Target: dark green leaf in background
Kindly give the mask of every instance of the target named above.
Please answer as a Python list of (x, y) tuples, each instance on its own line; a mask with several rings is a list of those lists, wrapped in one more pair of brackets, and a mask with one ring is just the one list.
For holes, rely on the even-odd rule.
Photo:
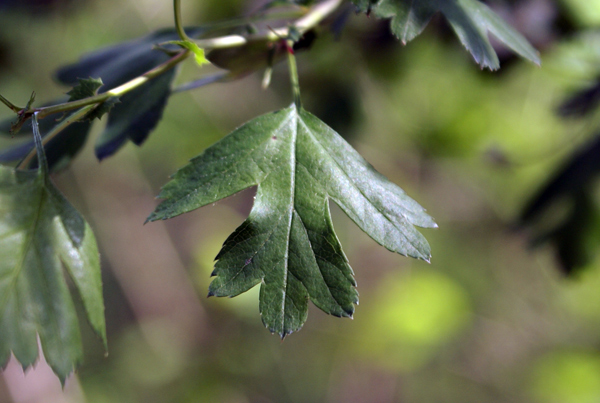
[(51, 182), (49, 177), (41, 140), (38, 133), (35, 138), (40, 168), (33, 171), (22, 171), (0, 166), (0, 366), (6, 364), (12, 352), (17, 360), (26, 368), (34, 364), (38, 357), (38, 334), (46, 360), (63, 383), (67, 377), (83, 359), (82, 343), (76, 311), (63, 268), (65, 268), (81, 299), (89, 322), (106, 346), (106, 337), (99, 258), (95, 237), (90, 227)]
[[(73, 122), (45, 145), (45, 154), (50, 172), (58, 171), (66, 167), (85, 144), (91, 127), (91, 121)], [(22, 129), (19, 134), (12, 140), (18, 143), (0, 151), (0, 163), (7, 163), (19, 161), (28, 155), (35, 147), (34, 140), (29, 140), (23, 141), (16, 138), (21, 137), (32, 130), (31, 119), (24, 124)], [(47, 117), (39, 122), (40, 131), (45, 134), (51, 131), (57, 123), (57, 119), (61, 118), (63, 114), (55, 114)], [(0, 135), (5, 136), (10, 136), (9, 132), (11, 123), (15, 118), (10, 118), (0, 122)], [(24, 168), (34, 169), (38, 167), (37, 158), (33, 158), (30, 164)], [(92, 111), (93, 114), (112, 100), (110, 99)], [(53, 104), (65, 102), (67, 101), (59, 98)]]
[[(450, 24), (462, 43), (472, 55), (479, 65), (495, 70), (499, 68), (499, 60), (488, 38), (489, 32), (508, 47), (523, 57), (535, 63), (540, 64), (539, 56), (536, 50), (516, 31), (484, 4), (477, 0), (380, 0), (373, 8), (375, 15), (381, 18), (391, 18), (391, 28), (394, 34), (404, 43), (411, 41), (423, 31), (435, 13), (441, 12)], [(351, 0), (362, 10), (371, 5), (367, 0)]]
[(66, 94), (70, 96), (68, 102), (70, 102), (90, 97), (97, 95), (98, 91), (103, 85), (101, 78), (90, 78), (86, 79), (82, 78), (78, 78), (78, 83)]
[[(600, 135), (597, 135), (594, 139), (577, 150), (533, 197), (522, 211), (519, 223), (520, 227), (529, 229), (532, 235), (534, 246), (548, 242), (553, 244), (562, 269), (567, 274), (572, 274), (587, 265), (596, 254), (600, 240), (600, 214), (593, 196), (600, 173)], [(567, 206), (559, 222), (554, 222), (547, 219), (548, 212), (559, 209), (561, 203)]]
[[(141, 75), (172, 57), (162, 50), (153, 48), (158, 44), (178, 39), (177, 33), (172, 29), (165, 29), (135, 40), (99, 50), (83, 57), (79, 62), (58, 70), (57, 77), (60, 82), (73, 86), (78, 84), (80, 78), (91, 77), (100, 77), (105, 85), (100, 88), (101, 92), (117, 87)], [(105, 131), (99, 137), (96, 146), (96, 156), (101, 160), (113, 154), (130, 140), (137, 145), (142, 144), (161, 119), (164, 108), (171, 93), (171, 86), (176, 70), (172, 70), (155, 79), (151, 80), (120, 98), (118, 104), (112, 103)], [(200, 28), (185, 30), (192, 36), (200, 32)], [(175, 51), (180, 48), (175, 45), (165, 45), (169, 49)]]
[(377, 242), (394, 252), (425, 260), (431, 257), (428, 243), (413, 226), (436, 227), (435, 223), (417, 203), (379, 173), (336, 133), (311, 114), (292, 106), (285, 109), (259, 117), (244, 125), (208, 149), (175, 174), (173, 180), (164, 187), (159, 197), (165, 199), (149, 217), (149, 221), (170, 218), (215, 202), (254, 185), (258, 185), (255, 203), (247, 220), (227, 239), (218, 255), (208, 295), (234, 297), (261, 283), (260, 310), (265, 327), (282, 337), (301, 328), (306, 319), (309, 299), (323, 311), (336, 316), (352, 317), (358, 299), (353, 274), (334, 231), (327, 201), (332, 199), (354, 222)]

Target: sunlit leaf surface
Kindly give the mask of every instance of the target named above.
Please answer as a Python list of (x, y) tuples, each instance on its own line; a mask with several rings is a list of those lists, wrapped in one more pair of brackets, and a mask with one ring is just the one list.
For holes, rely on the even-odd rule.
[(332, 200), (362, 229), (380, 244), (397, 253), (425, 260), (430, 258), (429, 244), (413, 226), (435, 227), (435, 223), (416, 202), (411, 199), (398, 187), (381, 175), (335, 132), (314, 116), (304, 110), (292, 107), (256, 118), (211, 147), (175, 174), (173, 180), (164, 187), (159, 197), (165, 199), (150, 217), (150, 221), (170, 218), (217, 201), (251, 186), (258, 185), (256, 200), (248, 218), (226, 241), (218, 257), (208, 295), (235, 296), (261, 283), (260, 310), (264, 324), (272, 332), (284, 336), (301, 328), (306, 319), (309, 300), (324, 311), (335, 316), (351, 317), (358, 299), (353, 274), (334, 231), (327, 201)]

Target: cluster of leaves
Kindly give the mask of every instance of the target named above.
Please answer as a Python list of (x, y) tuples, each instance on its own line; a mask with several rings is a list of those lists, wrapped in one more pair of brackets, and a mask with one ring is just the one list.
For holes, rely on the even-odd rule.
[(358, 9), (363, 12), (372, 13), (381, 18), (390, 18), (392, 32), (404, 43), (411, 41), (422, 32), (436, 13), (441, 13), (449, 23), (461, 42), (481, 67), (495, 70), (500, 67), (498, 57), (488, 38), (488, 32), (495, 36), (498, 40), (518, 54), (536, 64), (540, 64), (539, 56), (536, 50), (520, 35), (486, 5), (477, 0), (352, 0)]
[[(260, 311), (265, 327), (283, 337), (301, 328), (307, 317), (308, 301), (334, 316), (351, 317), (358, 299), (352, 271), (335, 234), (328, 205), (332, 199), (364, 232), (390, 251), (428, 261), (431, 255), (428, 243), (414, 226), (430, 228), (437, 226), (424, 209), (366, 162), (344, 139), (316, 117), (303, 109), (298, 98), (287, 108), (258, 117), (232, 132), (177, 172), (159, 195), (164, 200), (149, 217), (148, 221), (167, 219), (215, 202), (251, 186), (258, 186), (256, 201), (248, 218), (225, 242), (217, 258), (208, 296), (237, 296), (260, 283)], [(109, 97), (94, 107), (79, 121), (54, 134), (43, 148), (35, 121), (32, 126), (34, 140), (0, 152), (0, 163), (24, 159), (35, 145), (37, 157), (22, 166), (36, 170), (24, 171), (3, 167), (0, 171), (0, 207), (6, 212), (2, 219), (0, 251), (0, 362), (6, 362), (11, 351), (24, 366), (32, 365), (37, 356), (35, 333), (39, 334), (47, 360), (62, 380), (81, 359), (79, 331), (71, 300), (61, 270), (61, 259), (83, 299), (89, 319), (97, 333), (105, 337), (97, 252), (91, 229), (50, 183), (48, 171), (63, 168), (83, 146), (93, 120), (107, 114), (107, 124), (94, 149), (99, 161), (112, 155), (129, 141), (141, 145), (158, 123), (171, 94), (176, 69), (169, 69), (119, 97)], [(498, 68), (498, 59), (487, 37), (488, 31), (525, 58), (539, 64), (537, 52), (520, 36), (483, 4), (475, 0), (351, 0), (358, 9), (391, 20), (392, 32), (405, 43), (420, 34), (436, 11), (442, 13), (481, 67)], [(59, 69), (57, 80), (72, 87), (69, 101), (88, 98), (122, 85), (168, 61), (182, 47), (194, 53), (199, 64), (204, 63), (204, 51), (172, 30), (164, 30), (84, 56), (78, 63)], [(232, 49), (215, 49), (206, 56), (228, 72), (203, 78), (182, 88), (189, 89), (215, 81), (241, 77), (257, 69), (269, 66), (291, 50), (263, 38)], [(61, 116), (51, 116), (40, 123), (41, 132), (52, 133)], [(296, 38), (296, 48), (306, 47), (307, 34)], [(185, 30), (191, 37), (202, 34), (204, 27)], [(310, 7), (310, 1), (286, 1)], [(9, 122), (0, 125), (8, 132)]]

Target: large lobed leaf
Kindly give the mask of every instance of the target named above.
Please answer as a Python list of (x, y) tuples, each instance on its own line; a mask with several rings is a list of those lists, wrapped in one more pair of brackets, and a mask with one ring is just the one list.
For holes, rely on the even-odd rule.
[(251, 186), (259, 185), (254, 205), (248, 218), (226, 241), (217, 258), (209, 295), (234, 297), (261, 283), (260, 310), (265, 327), (282, 337), (301, 328), (306, 319), (309, 299), (323, 311), (336, 316), (351, 317), (358, 300), (353, 273), (333, 229), (328, 202), (332, 200), (362, 229), (377, 242), (394, 252), (425, 260), (430, 259), (430, 249), (425, 238), (412, 226), (435, 227), (435, 223), (417, 203), (379, 173), (336, 133), (313, 115), (292, 105), (288, 108), (256, 118), (238, 129), (208, 149), (175, 174), (173, 180), (162, 189), (159, 197), (165, 199), (149, 217), (149, 221), (170, 218), (215, 202)]
[(479, 65), (495, 70), (499, 68), (499, 60), (488, 38), (488, 33), (490, 33), (512, 50), (523, 57), (539, 65), (540, 61), (538, 52), (529, 44), (527, 40), (483, 3), (477, 0), (352, 0), (359, 10), (366, 11), (374, 10), (375, 15), (381, 18), (391, 18), (391, 28), (394, 34), (405, 44), (420, 34), (428, 24), (435, 13), (441, 12), (450, 24), (462, 43), (472, 55)]
[(98, 249), (94, 235), (88, 224), (51, 183), (39, 133), (35, 138), (40, 168), (34, 171), (22, 171), (0, 166), (0, 365), (6, 364), (12, 352), (17, 360), (26, 368), (34, 364), (38, 356), (38, 334), (46, 360), (63, 383), (67, 377), (82, 360), (82, 343), (75, 306), (63, 270), (64, 266), (82, 301), (90, 324), (106, 345), (105, 323)]

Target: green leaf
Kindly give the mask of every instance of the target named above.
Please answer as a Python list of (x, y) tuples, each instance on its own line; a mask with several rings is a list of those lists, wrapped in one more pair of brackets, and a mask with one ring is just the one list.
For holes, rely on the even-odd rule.
[(129, 139), (136, 145), (141, 145), (145, 140), (150, 132), (158, 123), (162, 117), (163, 112), (171, 92), (171, 86), (176, 73), (176, 69), (171, 69), (122, 96), (118, 105), (112, 109), (108, 117), (105, 129), (98, 138), (95, 145), (95, 151), (97, 158), (101, 160), (111, 155)]
[[(420, 34), (427, 25), (435, 13), (441, 12), (450, 24), (462, 43), (472, 55), (477, 63), (492, 70), (499, 69), (499, 60), (488, 38), (488, 31), (508, 47), (523, 57), (539, 65), (540, 61), (538, 52), (528, 43), (526, 39), (511, 27), (487, 6), (477, 0), (382, 0), (374, 7), (375, 15), (382, 18), (391, 18), (391, 28), (394, 34), (405, 44)], [(352, 0), (360, 8), (364, 8), (365, 0)]]
[[(98, 94), (98, 91), (104, 84), (101, 78), (95, 79), (90, 77), (89, 79), (78, 79), (78, 85), (74, 87), (66, 94), (70, 96), (68, 102), (70, 102), (94, 96)], [(112, 108), (121, 101), (116, 97), (111, 97), (100, 104), (81, 119), (81, 121), (91, 121), (97, 118), (99, 121), (103, 115), (109, 113)]]
[(90, 77), (89, 79), (78, 79), (78, 85), (75, 86), (66, 94), (70, 96), (68, 101), (70, 102), (90, 97), (97, 95), (97, 90), (104, 85), (100, 78), (96, 79)]
[(430, 249), (425, 238), (412, 226), (435, 227), (435, 223), (417, 203), (379, 173), (336, 133), (313, 115), (292, 105), (288, 108), (256, 118), (238, 129), (208, 149), (175, 174), (173, 180), (164, 187), (159, 197), (165, 199), (149, 217), (149, 221), (170, 218), (215, 202), (251, 186), (258, 185), (256, 199), (249, 217), (226, 241), (217, 258), (209, 295), (234, 297), (261, 283), (260, 310), (265, 327), (282, 337), (301, 328), (307, 317), (308, 299), (328, 314), (351, 318), (358, 300), (353, 273), (333, 229), (328, 202), (332, 200), (362, 229), (377, 242), (394, 252), (425, 260), (430, 259)]
[[(100, 90), (108, 90), (119, 86), (143, 74), (169, 59), (170, 55), (156, 48), (156, 44), (177, 39), (178, 35), (173, 28), (154, 32), (141, 38), (104, 48), (84, 56), (76, 63), (60, 68), (56, 73), (56, 78), (62, 83), (73, 86), (77, 84), (80, 77), (102, 77), (104, 85)], [(160, 121), (164, 108), (171, 93), (170, 86), (177, 71), (173, 69), (157, 78), (153, 79), (132, 91), (120, 97), (120, 102), (111, 109), (105, 131), (100, 135), (95, 149), (96, 155), (100, 160), (112, 155), (130, 140), (137, 145), (141, 145)], [(185, 29), (189, 35), (197, 35), (205, 30), (200, 27)], [(177, 51), (178, 47), (168, 44), (167, 50)]]
[(119, 97), (111, 97), (97, 106), (82, 118), (81, 120), (87, 120), (91, 121), (95, 119), (100, 120), (104, 115), (109, 113), (116, 104), (120, 103)]
[(194, 54), (196, 63), (200, 66), (211, 63), (206, 59), (204, 50), (200, 48), (197, 44), (191, 41), (187, 40), (182, 40), (178, 41), (170, 41), (166, 43), (178, 45), (190, 51)]
[(17, 360), (26, 368), (34, 364), (38, 356), (38, 335), (46, 360), (63, 383), (66, 378), (82, 360), (82, 343), (76, 311), (63, 270), (64, 266), (82, 301), (90, 324), (106, 345), (106, 337), (99, 258), (95, 237), (89, 226), (51, 182), (37, 125), (33, 126), (40, 167), (34, 171), (22, 171), (0, 166), (0, 293), (0, 365), (6, 364), (12, 352)]

